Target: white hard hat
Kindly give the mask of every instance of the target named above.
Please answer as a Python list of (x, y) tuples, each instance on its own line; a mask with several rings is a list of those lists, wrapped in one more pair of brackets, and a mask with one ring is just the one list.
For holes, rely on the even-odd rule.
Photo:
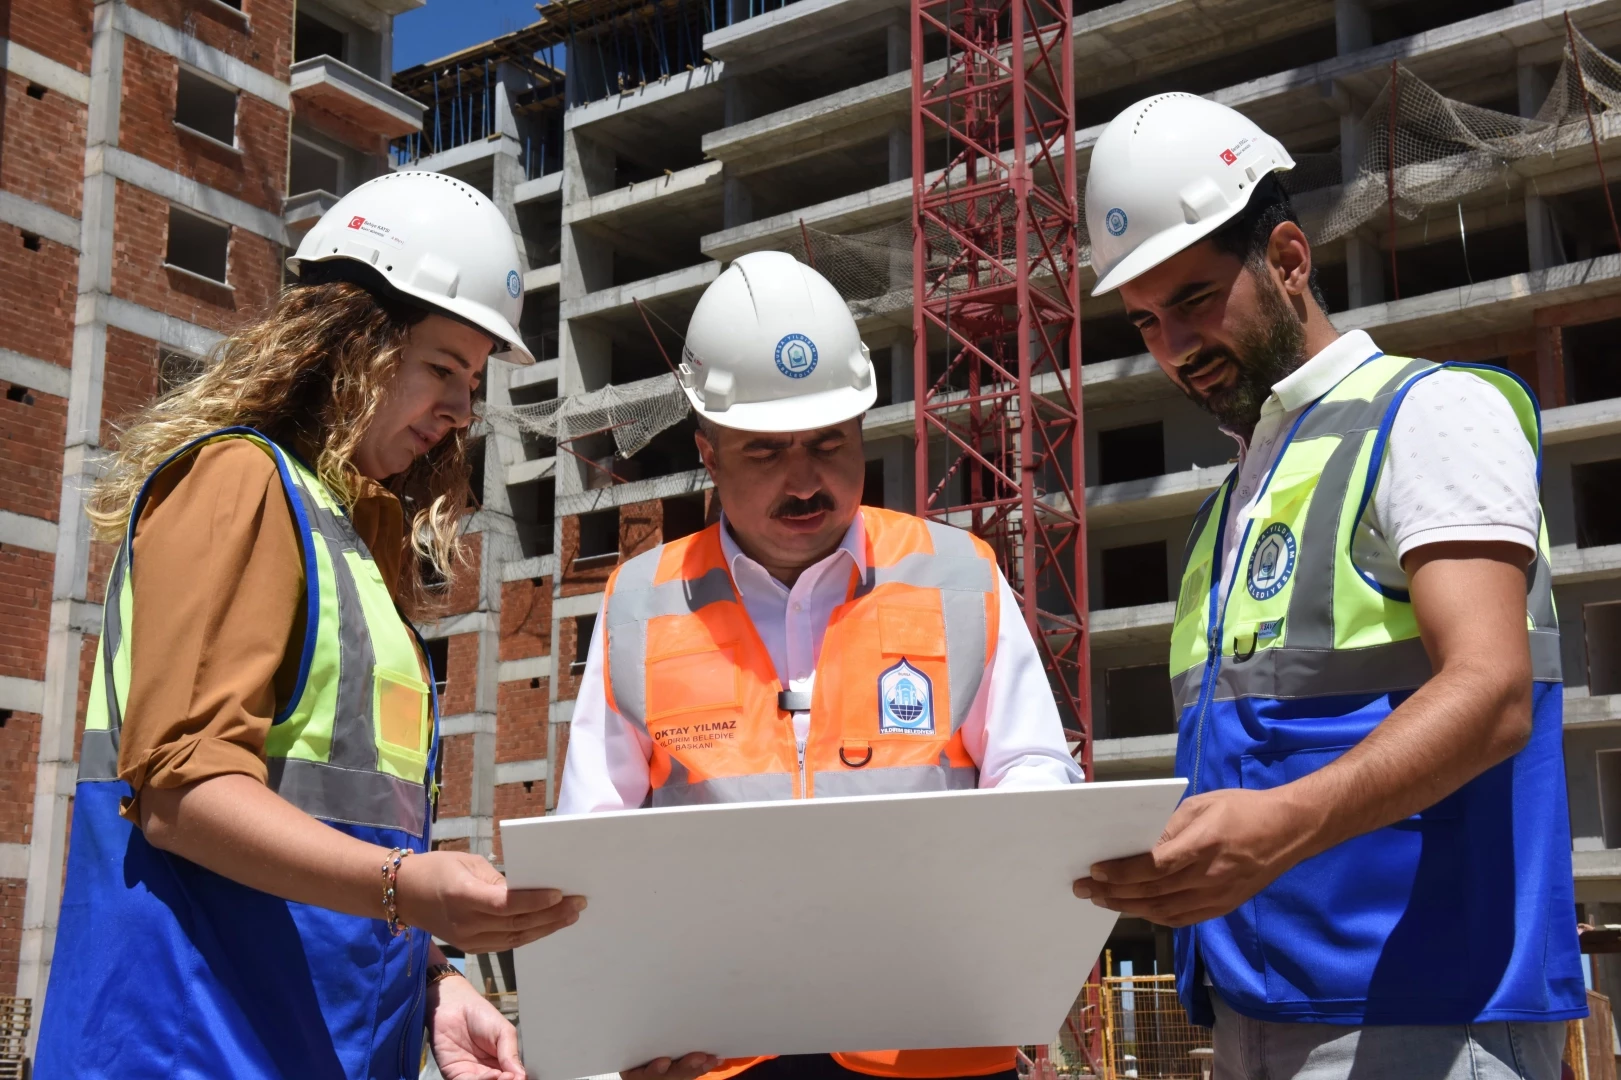
[(1086, 213), (1092, 253), (1091, 262), (1099, 277), (1093, 296), (1114, 290), (1202, 240), (1241, 212), (1255, 189), (1271, 172), (1293, 170), (1295, 162), (1280, 143), (1239, 112), (1207, 99), (1184, 93), (1167, 93), (1143, 99), (1119, 114), (1099, 137), (1092, 154), (1086, 189)]
[(823, 276), (784, 252), (761, 251), (740, 256), (705, 290), (689, 323), (680, 371), (682, 387), (697, 414), (725, 427), (758, 432), (791, 432), (831, 426), (861, 415), (874, 404), (877, 391), (871, 359), (845, 301)]
[(478, 190), (448, 175), (413, 169), (390, 173), (362, 184), (339, 200), (307, 233), (286, 265), (297, 275), (305, 263), (352, 260), (370, 267), (396, 291), (487, 332), (497, 342), (495, 355), (512, 363), (533, 364), (534, 358), (517, 329), (523, 305), (523, 282), (513, 230), (502, 212)]

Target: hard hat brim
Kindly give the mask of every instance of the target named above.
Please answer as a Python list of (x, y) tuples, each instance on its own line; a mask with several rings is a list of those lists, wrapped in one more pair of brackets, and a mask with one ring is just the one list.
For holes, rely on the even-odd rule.
[(688, 387), (682, 387), (695, 413), (719, 426), (743, 431), (779, 434), (822, 429), (842, 423), (868, 412), (876, 401), (877, 389), (875, 381), (865, 389), (842, 387), (815, 394), (760, 402), (738, 403), (725, 410), (710, 411), (703, 407), (701, 395)]
[[(497, 313), (484, 306), (438, 295), (384, 278), (387, 287), (431, 310), (437, 311), (474, 326), (489, 335), (496, 343), (490, 357), (520, 366), (528, 366), (538, 362), (515, 327)], [(306, 263), (341, 261), (346, 256), (336, 256), (320, 259), (302, 258), (296, 255), (285, 259), (287, 268), (301, 277), (301, 266)]]
[(1098, 297), (1112, 292), (1207, 238), (1242, 212), (1247, 204), (1241, 204), (1192, 225), (1184, 223), (1165, 230), (1141, 244), (1121, 260), (1102, 277), (1092, 291), (1091, 296)]

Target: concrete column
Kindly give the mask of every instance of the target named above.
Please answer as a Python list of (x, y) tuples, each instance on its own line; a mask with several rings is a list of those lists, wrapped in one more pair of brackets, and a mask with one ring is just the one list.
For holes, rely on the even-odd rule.
[[(1370, 238), (1358, 231), (1345, 238), (1349, 302), (1352, 309), (1382, 302), (1385, 298), (1385, 267), (1388, 257)], [(1371, 20), (1367, 0), (1335, 0), (1336, 48), (1339, 55), (1357, 52), (1372, 46)], [(1363, 152), (1360, 128), (1362, 104), (1348, 100), (1340, 119), (1342, 179), (1348, 182), (1356, 176)]]
[(1335, 0), (1336, 48), (1337, 54), (1343, 55), (1367, 48), (1372, 45), (1371, 19), (1367, 0)]
[(29, 1054), (33, 1052), (50, 972), (61, 899), (67, 831), (77, 773), (74, 751), (81, 654), (87, 636), (100, 633), (95, 609), (87, 601), (91, 530), (83, 506), (96, 474), (102, 416), (107, 327), (98, 310), (110, 296), (114, 249), (115, 179), (102, 170), (106, 150), (118, 147), (124, 35), (113, 27), (116, 0), (97, 0), (94, 21), (81, 228), (77, 316), (74, 332), (58, 534), (53, 578), (44, 694), (36, 769), (26, 892), (16, 995), (33, 999), (36, 1021), (29, 1032)]
[[(727, 172), (723, 181), (723, 228), (732, 228), (748, 224), (754, 220), (752, 193), (745, 181)], [(743, 80), (737, 76), (723, 80), (723, 124), (729, 127), (751, 119), (751, 103)]]
[(885, 441), (882, 454), (884, 473), (884, 504), (886, 509), (906, 512), (914, 510), (914, 496), (908, 467), (910, 455), (910, 444), (908, 440), (897, 437)]
[[(894, 182), (910, 178), (912, 166), (912, 133), (909, 120), (891, 129), (888, 136), (888, 182)], [(887, 71), (891, 76), (910, 69), (910, 26), (897, 18), (886, 27), (886, 49)]]
[(912, 400), (915, 396), (913, 346), (910, 340), (903, 340), (889, 346), (891, 377), (891, 400), (894, 404)]
[[(1551, 209), (1542, 198), (1533, 193), (1528, 193), (1525, 198), (1525, 212), (1530, 269), (1534, 271), (1546, 269), (1566, 261), (1562, 243), (1554, 224)], [(1520, 114), (1527, 117), (1534, 116), (1544, 103), (1551, 87), (1550, 80), (1530, 64), (1520, 63), (1517, 67), (1518, 103)]]

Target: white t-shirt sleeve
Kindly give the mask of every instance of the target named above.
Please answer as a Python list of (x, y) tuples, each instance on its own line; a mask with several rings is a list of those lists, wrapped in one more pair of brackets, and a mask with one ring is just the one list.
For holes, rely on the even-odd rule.
[(606, 704), (602, 651), (606, 630), (605, 606), (598, 615), (571, 720), (564, 770), (556, 808), (558, 814), (574, 814), (642, 808), (650, 789), (649, 763), (652, 751), (651, 741), (635, 726)]
[(999, 571), (1000, 623), (996, 651), (962, 731), (966, 750), (979, 766), (981, 788), (1027, 789), (1062, 786), (1082, 782), (1080, 771), (1070, 753), (1047, 675), (1036, 645), (1023, 618), (1018, 600)]
[(1536, 456), (1508, 400), (1485, 380), (1465, 371), (1445, 371), (1422, 379), (1407, 393), (1392, 424), (1380, 474), (1358, 537), (1357, 561), (1383, 583), (1406, 587), (1399, 561), (1416, 548), (1439, 542), (1509, 542), (1537, 551), (1541, 516)]

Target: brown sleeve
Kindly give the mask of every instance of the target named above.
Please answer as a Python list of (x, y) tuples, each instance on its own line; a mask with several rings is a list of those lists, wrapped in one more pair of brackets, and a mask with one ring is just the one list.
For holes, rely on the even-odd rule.
[(137, 802), (144, 787), (176, 788), (222, 774), (245, 774), (265, 782), (264, 744), (276, 709), (277, 687), (286, 687), (300, 657), (289, 641), (304, 630), (304, 580), (300, 542), (274, 461), (258, 447), (241, 439), (212, 443), (160, 475), (137, 524), (134, 544), (130, 687), (120, 740), (119, 774), (136, 793), (123, 810), (128, 819), (139, 822)]

